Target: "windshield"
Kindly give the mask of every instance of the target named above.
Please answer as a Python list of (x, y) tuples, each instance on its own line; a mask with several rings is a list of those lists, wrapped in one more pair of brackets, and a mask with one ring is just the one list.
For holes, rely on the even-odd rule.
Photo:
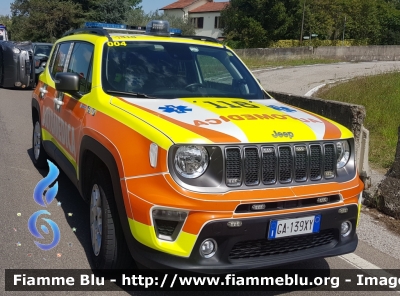
[(49, 56), (52, 48), (52, 45), (36, 45), (34, 55), (37, 56)]
[(160, 42), (128, 42), (121, 42), (122, 46), (110, 46), (106, 44), (103, 52), (102, 85), (104, 91), (111, 94), (118, 92), (146, 95), (150, 97), (167, 98), (208, 97), (218, 97), (241, 98), (252, 100), (259, 99), (264, 99), (264, 93), (255, 80), (243, 64), (228, 49), (180, 43)]

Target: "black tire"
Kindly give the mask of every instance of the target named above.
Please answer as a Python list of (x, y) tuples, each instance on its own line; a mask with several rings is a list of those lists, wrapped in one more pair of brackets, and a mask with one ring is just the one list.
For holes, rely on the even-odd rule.
[(40, 122), (38, 118), (38, 116), (35, 116), (34, 120), (32, 136), (32, 144), (33, 158), (33, 162), (36, 168), (43, 169), (48, 167), (47, 161), (48, 157), (47, 153), (44, 149), (42, 139), (42, 132)]
[[(92, 178), (89, 194), (90, 208), (90, 231), (91, 237), (93, 262), (96, 269), (121, 269), (135, 266), (134, 262), (130, 254), (124, 237), (115, 202), (110, 176), (106, 169), (101, 168), (96, 170)], [(95, 213), (100, 211), (101, 215), (101, 219), (95, 218)], [(101, 227), (95, 226), (91, 223), (98, 223), (95, 221), (101, 221)], [(94, 201), (96, 194), (100, 200), (99, 204)], [(101, 229), (100, 239), (97, 235)], [(97, 208), (100, 204), (100, 210)], [(100, 241), (100, 247), (97, 243)]]

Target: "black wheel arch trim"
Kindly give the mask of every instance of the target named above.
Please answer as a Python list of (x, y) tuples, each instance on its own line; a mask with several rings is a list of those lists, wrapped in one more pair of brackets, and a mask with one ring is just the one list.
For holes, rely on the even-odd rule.
[(114, 196), (118, 212), (118, 214), (126, 242), (127, 243), (132, 255), (133, 255), (132, 249), (132, 245), (138, 243), (134, 238), (132, 234), (130, 229), (125, 207), (124, 202), (122, 190), (120, 183), (120, 177), (116, 161), (110, 151), (106, 148), (99, 142), (93, 138), (89, 136), (84, 136), (81, 142), (79, 156), (79, 177), (78, 188), (81, 194), (84, 198), (84, 187), (85, 183), (90, 181), (85, 179), (82, 168), (84, 153), (87, 151), (89, 151), (96, 155), (105, 165), (109, 172), (111, 179)]
[[(40, 108), (39, 103), (35, 98), (32, 98), (31, 106), (32, 108), (33, 109), (37, 111), (39, 118), (40, 121), (40, 116), (41, 116), (40, 112)], [(34, 120), (32, 115), (32, 123), (34, 124), (33, 120)]]

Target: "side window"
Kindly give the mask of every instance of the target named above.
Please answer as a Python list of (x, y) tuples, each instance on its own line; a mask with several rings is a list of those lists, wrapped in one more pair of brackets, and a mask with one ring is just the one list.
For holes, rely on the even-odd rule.
[(53, 67), (56, 55), (57, 55), (59, 47), (59, 45), (58, 43), (55, 47), (49, 62), (48, 63), (48, 68), (51, 73), (52, 73), (53, 69)]
[(224, 26), (223, 22), (220, 16), (216, 16), (214, 22), (214, 28), (218, 29), (222, 29)]
[(68, 53), (71, 43), (63, 43), (59, 46), (58, 51), (54, 51), (56, 52), (54, 59), (54, 63), (51, 70), (51, 73), (53, 77), (58, 73), (64, 71), (64, 66), (65, 66), (68, 54)]
[(204, 17), (194, 17), (196, 18), (191, 18), (191, 22), (194, 27), (198, 29), (199, 29), (203, 28)]
[(198, 54), (197, 58), (201, 72), (205, 81), (210, 82), (222, 83), (223, 84), (232, 85), (232, 81), (233, 77), (225, 66), (216, 58), (206, 55), (202, 55)]
[(71, 56), (69, 66), (68, 64), (67, 72), (71, 72), (79, 74), (80, 78), (80, 84), (79, 91), (82, 95), (90, 92), (91, 88), (91, 78), (92, 58), (94, 47), (92, 44), (85, 42), (76, 42), (73, 49)]

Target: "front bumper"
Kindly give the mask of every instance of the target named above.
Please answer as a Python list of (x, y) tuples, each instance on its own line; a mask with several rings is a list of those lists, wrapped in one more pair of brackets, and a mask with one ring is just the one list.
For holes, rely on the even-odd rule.
[[(310, 211), (299, 213), (247, 218), (240, 218), (243, 224), (238, 228), (228, 228), (227, 222), (234, 219), (217, 220), (205, 224), (200, 232), (190, 256), (186, 258), (175, 256), (152, 249), (141, 244), (131, 237), (128, 244), (135, 260), (148, 267), (157, 269), (174, 268), (209, 273), (222, 273), (276, 266), (316, 258), (335, 256), (352, 252), (356, 249), (358, 241), (355, 229), (357, 221), (358, 211), (357, 203), (328, 209)], [(266, 238), (269, 225), (271, 219), (283, 219), (314, 215), (321, 214), (320, 232), (316, 234), (309, 234), (272, 240)], [(218, 244), (218, 250), (212, 258), (206, 259), (202, 258), (199, 252), (200, 245), (206, 238), (213, 238)], [(351, 233), (345, 237), (341, 237), (340, 232), (341, 223), (348, 220), (353, 224)], [(337, 210), (347, 206), (348, 212), (340, 214)]]

